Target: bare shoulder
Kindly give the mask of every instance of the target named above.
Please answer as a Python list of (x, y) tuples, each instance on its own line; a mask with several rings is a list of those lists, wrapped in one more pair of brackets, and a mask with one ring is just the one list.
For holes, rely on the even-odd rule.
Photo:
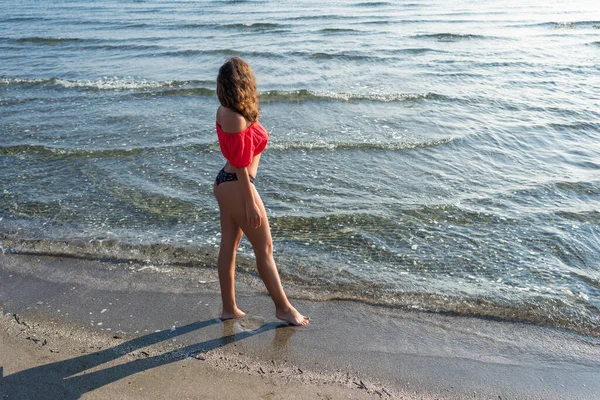
[(247, 120), (240, 114), (231, 109), (221, 106), (217, 109), (217, 122), (220, 126), (223, 131), (227, 133), (237, 133), (242, 131), (247, 128), (249, 124)]

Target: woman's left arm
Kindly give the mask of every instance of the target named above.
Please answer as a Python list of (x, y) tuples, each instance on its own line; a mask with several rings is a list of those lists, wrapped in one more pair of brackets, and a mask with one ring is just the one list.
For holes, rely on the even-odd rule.
[(247, 166), (243, 168), (236, 168), (235, 172), (242, 187), (242, 194), (244, 198), (246, 206), (246, 215), (248, 223), (252, 228), (256, 229), (260, 227), (262, 223), (262, 219), (259, 208), (256, 203), (254, 198), (254, 194), (250, 180), (250, 177)]

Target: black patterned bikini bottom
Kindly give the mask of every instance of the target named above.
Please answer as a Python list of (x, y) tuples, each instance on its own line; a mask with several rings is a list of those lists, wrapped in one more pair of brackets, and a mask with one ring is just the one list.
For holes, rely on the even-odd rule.
[[(216, 178), (216, 182), (217, 186), (222, 183), (227, 182), (234, 181), (238, 181), (238, 176), (234, 173), (229, 173), (224, 170), (224, 168), (222, 168), (219, 172)], [(255, 184), (255, 178), (251, 175), (249, 176), (251, 184)]]

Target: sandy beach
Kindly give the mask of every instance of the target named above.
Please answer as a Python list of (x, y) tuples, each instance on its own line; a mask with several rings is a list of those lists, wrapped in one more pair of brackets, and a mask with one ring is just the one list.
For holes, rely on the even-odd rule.
[(317, 398), (520, 399), (594, 399), (600, 391), (600, 339), (532, 325), (389, 309), (352, 302), (320, 302), (296, 301), (297, 307), (311, 316), (311, 325), (298, 329), (275, 320), (268, 295), (245, 284), (242, 276), (238, 285), (239, 304), (249, 315), (241, 320), (222, 322), (217, 318), (221, 304), (214, 269), (162, 267), (111, 260), (91, 260), (54, 256), (0, 255), (0, 303), (3, 309), (0, 349), (0, 392), (5, 399), (118, 398)]

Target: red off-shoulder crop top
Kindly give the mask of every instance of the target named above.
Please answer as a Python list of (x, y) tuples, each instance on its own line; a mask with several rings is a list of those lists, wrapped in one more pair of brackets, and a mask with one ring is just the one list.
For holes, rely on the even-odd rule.
[(268, 140), (269, 134), (258, 120), (239, 133), (230, 133), (224, 132), (218, 122), (215, 124), (221, 151), (224, 156), (234, 168), (243, 168), (249, 166), (255, 156), (261, 153), (266, 147)]

